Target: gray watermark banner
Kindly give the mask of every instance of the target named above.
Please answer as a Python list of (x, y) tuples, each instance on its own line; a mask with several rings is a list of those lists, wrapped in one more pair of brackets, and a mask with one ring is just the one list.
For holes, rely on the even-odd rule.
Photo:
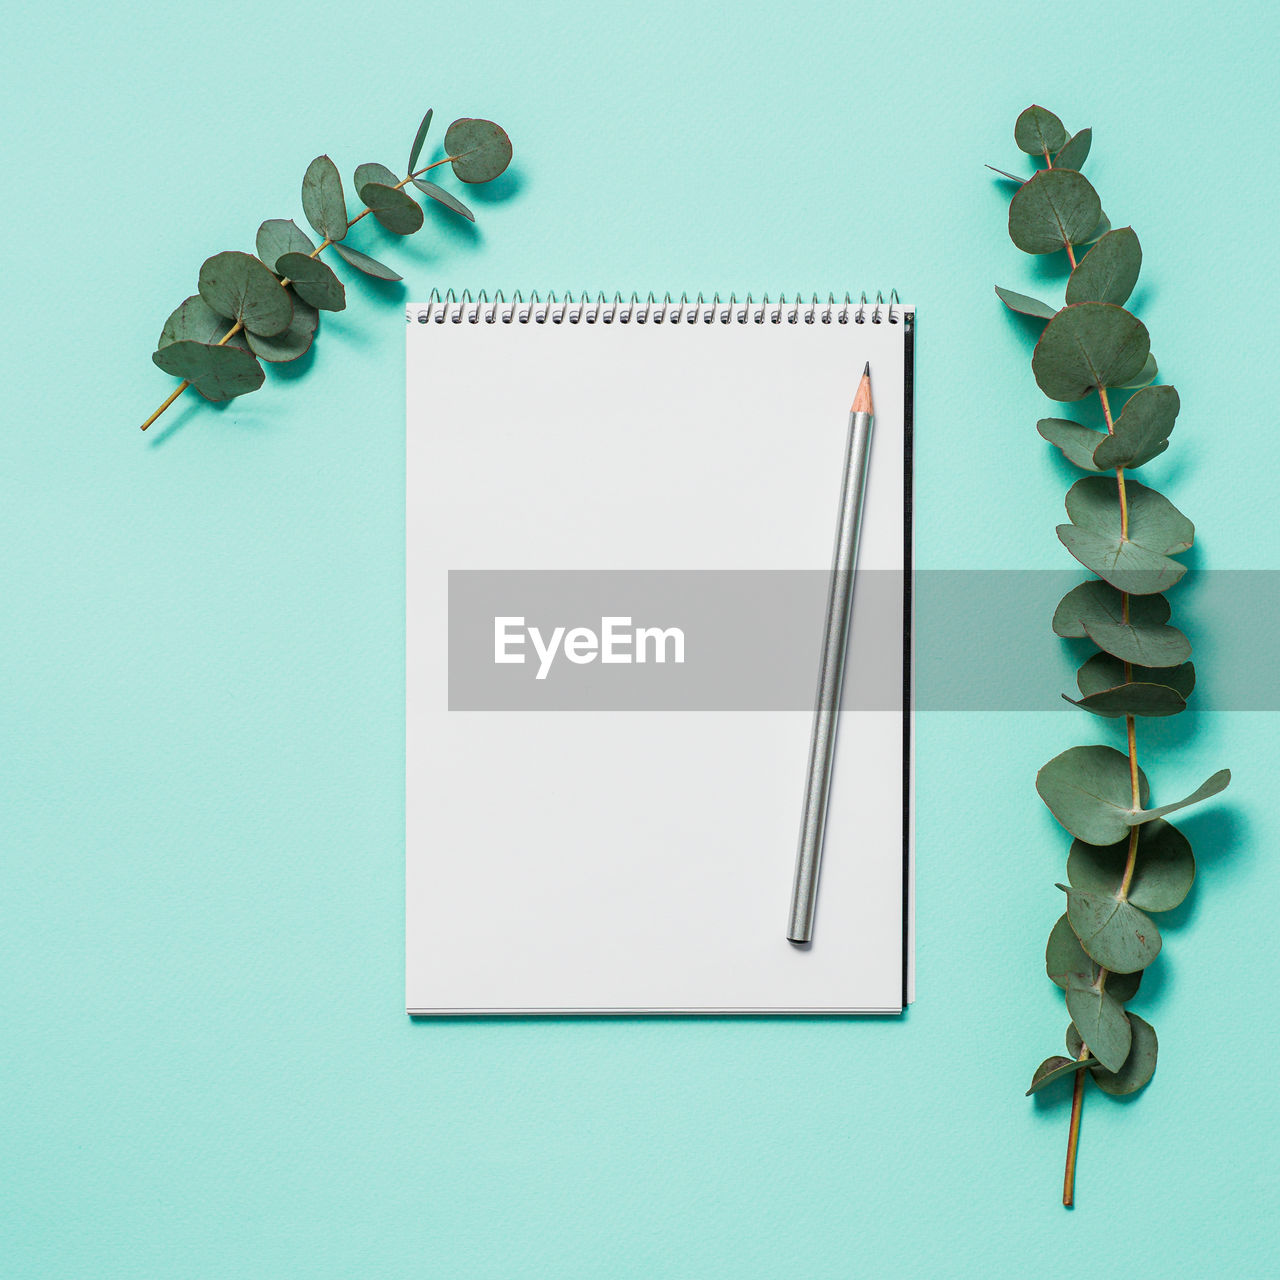
[[(451, 570), (448, 590), (449, 710), (667, 711), (804, 710), (813, 706), (830, 571), (609, 570)], [(1059, 599), (1087, 577), (1074, 571), (917, 571), (907, 584), (901, 572), (858, 571), (842, 707), (851, 710), (899, 711), (904, 705), (904, 636), (908, 608), (914, 629), (909, 698), (917, 711), (1024, 711), (1069, 707), (1059, 694), (1079, 696), (1074, 669), (1097, 649), (1088, 641), (1056, 638), (1049, 623)], [(1178, 613), (1170, 621), (1187, 633), (1212, 680), (1202, 680), (1190, 703), (1199, 710), (1280, 710), (1280, 679), (1270, 658), (1280, 616), (1280, 575), (1272, 571), (1191, 571), (1170, 598)]]

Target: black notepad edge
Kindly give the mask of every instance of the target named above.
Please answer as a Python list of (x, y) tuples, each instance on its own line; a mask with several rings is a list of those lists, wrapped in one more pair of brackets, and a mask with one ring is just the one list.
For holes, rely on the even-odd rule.
[(902, 775), (903, 799), (902, 884), (902, 1004), (904, 1011), (909, 1002), (912, 940), (912, 693), (913, 619), (912, 615), (913, 553), (914, 346), (915, 336), (915, 311), (911, 310), (904, 313), (904, 564), (903, 587), (903, 690)]

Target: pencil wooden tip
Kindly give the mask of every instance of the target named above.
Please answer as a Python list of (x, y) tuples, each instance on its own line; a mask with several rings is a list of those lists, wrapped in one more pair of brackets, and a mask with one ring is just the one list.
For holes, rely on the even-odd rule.
[(853, 413), (866, 413), (870, 414), (874, 412), (870, 381), (869, 361), (864, 365), (864, 372), (857, 388), (851, 409)]

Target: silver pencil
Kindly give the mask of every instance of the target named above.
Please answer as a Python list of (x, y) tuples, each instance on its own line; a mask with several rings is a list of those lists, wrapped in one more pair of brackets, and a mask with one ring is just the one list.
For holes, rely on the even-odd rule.
[(799, 842), (797, 852), (788, 935), (792, 943), (806, 944), (812, 940), (817, 891), (837, 733), (853, 597), (859, 533), (874, 417), (869, 368), (867, 363), (850, 410), (841, 502), (829, 588)]

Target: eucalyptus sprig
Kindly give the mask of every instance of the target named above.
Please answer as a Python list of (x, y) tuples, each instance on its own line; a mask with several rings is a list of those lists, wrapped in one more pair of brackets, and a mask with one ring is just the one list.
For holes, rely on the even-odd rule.
[(1076, 1157), (1086, 1076), (1109, 1095), (1131, 1094), (1149, 1083), (1156, 1067), (1157, 1037), (1150, 1023), (1125, 1008), (1163, 945), (1153, 916), (1182, 903), (1192, 885), (1196, 866), (1190, 843), (1164, 816), (1207, 799), (1226, 788), (1231, 773), (1222, 769), (1181, 799), (1153, 807), (1137, 747), (1137, 720), (1182, 712), (1196, 682), (1189, 639), (1171, 624), (1165, 593), (1187, 570), (1175, 557), (1192, 546), (1195, 526), (1159, 493), (1128, 475), (1166, 450), (1181, 405), (1174, 387), (1154, 384), (1158, 371), (1145, 325), (1124, 306), (1136, 285), (1143, 255), (1133, 228), (1111, 229), (1095, 189), (1080, 171), (1090, 151), (1091, 129), (1069, 135), (1057, 115), (1032, 104), (1015, 121), (1015, 144), (1039, 166), (1031, 176), (994, 171), (1017, 186), (1009, 206), (1008, 229), (1015, 246), (1032, 255), (1064, 252), (1071, 267), (1061, 308), (999, 286), (995, 291), (1009, 309), (1045, 325), (1031, 359), (1036, 382), (1050, 400), (1073, 403), (1096, 395), (1104, 430), (1064, 417), (1041, 418), (1037, 431), (1085, 474), (1066, 494), (1067, 523), (1057, 526), (1058, 538), (1075, 559), (1098, 576), (1070, 590), (1055, 610), (1051, 627), (1061, 637), (1088, 639), (1096, 650), (1077, 671), (1079, 698), (1062, 697), (1095, 716), (1124, 723), (1124, 751), (1108, 744), (1069, 747), (1037, 773), (1036, 791), (1073, 839), (1066, 865), (1066, 910), (1053, 927), (1046, 948), (1046, 973), (1064, 991), (1068, 1013), (1067, 1056), (1050, 1056), (1035, 1069), (1028, 1095), (1065, 1079), (1074, 1084), (1062, 1203), (1073, 1204)]
[(307, 168), (300, 193), (304, 216), (321, 240), (318, 245), (290, 219), (269, 219), (258, 229), (255, 255), (237, 251), (222, 252), (207, 259), (200, 269), (197, 292), (183, 301), (166, 320), (152, 359), (159, 368), (183, 380), (141, 426), (144, 431), (190, 386), (211, 402), (226, 400), (258, 389), (266, 378), (259, 360), (278, 363), (299, 359), (311, 346), (322, 310), (340, 311), (346, 306), (344, 285), (320, 256), (330, 246), (352, 268), (379, 280), (398, 281), (403, 278), (391, 268), (344, 242), (350, 229), (371, 212), (383, 227), (396, 235), (412, 235), (425, 223), (422, 206), (405, 191), (409, 185), (472, 223), (475, 215), (456, 196), (423, 175), (448, 163), (462, 183), (487, 183), (506, 170), (513, 151), (506, 132), (492, 121), (472, 118), (456, 119), (445, 132), (445, 157), (415, 170), (433, 117), (428, 109), (414, 136), (404, 178), (380, 164), (364, 163), (354, 171), (354, 186), (365, 208), (349, 218), (340, 173), (328, 155), (315, 158)]

